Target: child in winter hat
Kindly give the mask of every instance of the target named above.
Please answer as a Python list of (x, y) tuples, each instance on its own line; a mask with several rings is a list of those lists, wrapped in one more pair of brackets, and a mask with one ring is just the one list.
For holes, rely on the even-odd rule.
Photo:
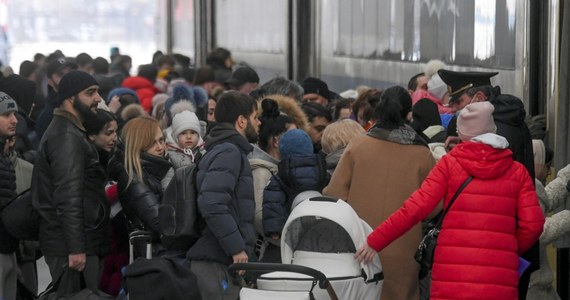
[(187, 110), (175, 115), (172, 124), (172, 137), (176, 144), (168, 144), (169, 154), (172, 163), (175, 168), (185, 165), (189, 165), (195, 162), (198, 151), (202, 143), (201, 134), (201, 128), (200, 123), (195, 113)]
[(279, 240), (281, 232), (290, 213), (293, 201), (298, 194), (307, 191), (311, 191), (322, 192), (322, 189), (327, 185), (330, 178), (326, 168), (326, 160), (323, 154), (314, 154), (312, 141), (308, 134), (304, 131), (299, 129), (294, 129), (286, 132), (282, 135), (279, 141), (279, 148), (281, 160), (278, 166), (278, 174), (273, 175), (270, 180), (264, 191), (263, 198), (263, 228), (265, 236), (275, 240)]
[(462, 109), (457, 120), (457, 133), (462, 141), (468, 141), (477, 136), (487, 133), (495, 133), (497, 128), (494, 122), (492, 114), (494, 110), (494, 106), (490, 103), (486, 101), (478, 102), (467, 105), (464, 109)]
[(313, 145), (311, 139), (305, 131), (298, 129), (294, 129), (284, 133), (279, 141), (279, 149), (282, 161), (292, 156), (296, 156), (313, 155)]

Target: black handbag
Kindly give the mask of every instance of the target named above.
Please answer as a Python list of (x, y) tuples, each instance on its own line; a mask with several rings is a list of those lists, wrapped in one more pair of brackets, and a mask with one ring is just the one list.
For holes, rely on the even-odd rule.
[(423, 238), (414, 256), (415, 260), (420, 264), (420, 274), (419, 278), (422, 279), (431, 271), (432, 267), (435, 249), (437, 245), (437, 241), (440, 231), (443, 220), (445, 216), (458, 196), (462, 191), (469, 183), (474, 177), (470, 176), (463, 183), (456, 192), (450, 202), (447, 208), (444, 210), (435, 227), (428, 231), (428, 232)]
[(115, 298), (100, 291), (95, 292), (87, 288), (86, 287), (85, 278), (83, 273), (69, 268), (65, 265), (60, 271), (59, 275), (49, 284), (45, 291), (38, 295), (37, 299), (40, 300), (110, 300)]

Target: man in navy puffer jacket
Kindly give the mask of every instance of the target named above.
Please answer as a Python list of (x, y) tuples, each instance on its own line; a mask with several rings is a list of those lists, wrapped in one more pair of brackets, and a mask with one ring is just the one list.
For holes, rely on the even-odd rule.
[(255, 206), (252, 171), (246, 155), (254, 149), (250, 144), (256, 142), (260, 123), (257, 117), (257, 103), (250, 96), (234, 92), (227, 92), (222, 95), (216, 105), (215, 116), (218, 123), (211, 131), (205, 146), (207, 152), (200, 160), (196, 177), (198, 190), (198, 209), (204, 224), (200, 238), (189, 250), (187, 255), (191, 261), (191, 270), (197, 275), (202, 299), (237, 299), (240, 286), (234, 283), (227, 269), (230, 264), (247, 262), (253, 253), (255, 238), (254, 222)]

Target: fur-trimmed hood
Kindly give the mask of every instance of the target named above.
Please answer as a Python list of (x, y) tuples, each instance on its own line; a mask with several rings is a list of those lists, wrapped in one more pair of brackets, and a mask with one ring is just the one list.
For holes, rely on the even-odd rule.
[(282, 95), (276, 94), (268, 95), (258, 99), (258, 113), (261, 114), (262, 112), (261, 104), (262, 100), (267, 98), (275, 100), (278, 104), (280, 110), (288, 116), (292, 118), (294, 122), (298, 129), (306, 130), (308, 127), (308, 120), (305, 114), (297, 103), (294, 98)]

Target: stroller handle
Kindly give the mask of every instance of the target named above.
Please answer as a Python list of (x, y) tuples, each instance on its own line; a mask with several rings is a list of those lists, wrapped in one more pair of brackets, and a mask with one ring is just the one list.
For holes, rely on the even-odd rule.
[(236, 272), (241, 270), (259, 272), (273, 272), (277, 271), (298, 273), (310, 276), (317, 280), (318, 280), (320, 289), (327, 289), (330, 285), (330, 283), (326, 276), (321, 272), (317, 270), (307, 267), (299, 265), (288, 264), (268, 263), (236, 263), (229, 266), (228, 270), (231, 272)]

